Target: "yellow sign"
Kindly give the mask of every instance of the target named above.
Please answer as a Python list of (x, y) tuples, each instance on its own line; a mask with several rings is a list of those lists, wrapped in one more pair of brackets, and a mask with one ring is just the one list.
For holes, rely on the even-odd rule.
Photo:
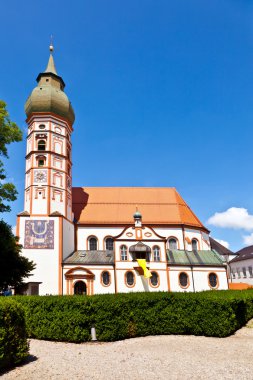
[(137, 261), (139, 265), (143, 270), (144, 272), (144, 276), (145, 278), (149, 278), (153, 276), (152, 275), (151, 272), (147, 269), (146, 264), (146, 259), (137, 259)]

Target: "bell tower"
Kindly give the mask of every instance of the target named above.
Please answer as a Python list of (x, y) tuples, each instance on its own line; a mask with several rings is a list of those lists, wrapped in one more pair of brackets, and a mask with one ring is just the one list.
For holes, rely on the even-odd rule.
[(51, 43), (49, 60), (45, 71), (39, 74), (37, 78), (37, 85), (32, 91), (25, 104), (28, 128), (26, 154), (24, 211), (17, 215), (17, 234), (23, 247), (22, 254), (35, 262), (36, 266), (27, 284), (26, 294), (63, 294), (63, 274), (62, 269), (63, 261), (75, 248), (73, 215), (72, 210), (72, 150), (71, 137), (75, 116), (70, 102), (64, 90), (65, 84), (62, 78), (57, 74), (53, 56), (53, 47)]
[(47, 216), (56, 212), (61, 214), (69, 220), (72, 220), (72, 201), (71, 197), (72, 179), (72, 155), (71, 134), (73, 130), (74, 114), (70, 101), (64, 91), (65, 84), (63, 80), (57, 73), (54, 62), (53, 53), (53, 46), (50, 44), (50, 56), (46, 70), (38, 75), (37, 79), (38, 85), (34, 89), (25, 104), (25, 110), (27, 117), (28, 129), (26, 159), (25, 190), (25, 202), (24, 209), (30, 216), (35, 215)]

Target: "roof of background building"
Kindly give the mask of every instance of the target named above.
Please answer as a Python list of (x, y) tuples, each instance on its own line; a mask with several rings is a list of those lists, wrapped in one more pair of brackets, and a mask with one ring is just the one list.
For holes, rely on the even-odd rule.
[(73, 197), (73, 210), (76, 222), (80, 224), (99, 225), (107, 224), (120, 225), (128, 225), (133, 223), (133, 214), (137, 206), (142, 216), (143, 224), (158, 225), (183, 225), (207, 230), (178, 193), (175, 188), (158, 188), (136, 187), (73, 187), (72, 191)]
[(235, 255), (237, 254), (233, 252), (227, 248), (211, 237), (209, 237), (210, 242), (211, 246), (212, 249), (219, 253), (219, 254), (224, 256), (229, 255)]
[(238, 256), (231, 260), (230, 263), (235, 262), (236, 262), (249, 259), (253, 259), (253, 245), (246, 247), (242, 249), (235, 253), (238, 255)]

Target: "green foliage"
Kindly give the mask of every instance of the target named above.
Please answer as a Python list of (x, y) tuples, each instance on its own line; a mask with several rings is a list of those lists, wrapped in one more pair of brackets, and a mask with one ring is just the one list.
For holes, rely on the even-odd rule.
[(20, 363), (27, 357), (29, 348), (27, 340), (25, 322), (25, 316), (23, 308), (20, 304), (11, 299), (6, 299), (3, 297), (1, 297), (0, 302), (0, 370)]
[(139, 293), (98, 295), (90, 297), (78, 296), (44, 296), (14, 297), (17, 301), (22, 303), (25, 309), (28, 332), (29, 336), (33, 338), (60, 341), (81, 342), (90, 340), (90, 330), (93, 324), (96, 328), (97, 337), (99, 341), (114, 341), (134, 337), (153, 335), (176, 334), (188, 334), (218, 337), (224, 337), (233, 333), (253, 317), (253, 291), (210, 291), (197, 293)]
[(23, 285), (23, 279), (29, 277), (31, 271), (35, 268), (35, 264), (24, 256), (20, 255), (21, 250), (22, 246), (18, 243), (18, 239), (13, 234), (11, 228), (8, 224), (3, 221), (0, 221), (0, 237), (1, 235), (0, 244), (0, 290), (5, 290), (9, 286), (17, 288)]
[[(17, 142), (22, 140), (22, 132), (16, 124), (10, 120), (8, 112), (6, 108), (6, 103), (0, 100), (0, 156), (8, 157), (7, 145), (13, 142)], [(10, 211), (10, 206), (5, 204), (4, 201), (15, 201), (17, 194), (15, 187), (12, 183), (4, 183), (6, 178), (6, 174), (3, 165), (3, 163), (0, 159), (0, 212), (5, 212)]]

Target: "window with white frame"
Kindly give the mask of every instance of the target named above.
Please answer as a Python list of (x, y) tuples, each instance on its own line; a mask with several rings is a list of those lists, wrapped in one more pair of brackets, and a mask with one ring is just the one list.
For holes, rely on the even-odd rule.
[(120, 251), (121, 259), (122, 261), (126, 261), (127, 259), (127, 248), (124, 244), (122, 247), (121, 245)]
[(241, 279), (241, 273), (240, 268), (236, 268), (237, 274), (239, 279), (240, 277)]
[(249, 273), (249, 277), (252, 278), (253, 276), (253, 270), (252, 266), (249, 266), (248, 269)]
[(246, 267), (244, 267), (242, 268), (243, 276), (245, 279), (247, 276)]
[(154, 261), (160, 261), (160, 248), (158, 246), (154, 246), (153, 249), (153, 255)]

